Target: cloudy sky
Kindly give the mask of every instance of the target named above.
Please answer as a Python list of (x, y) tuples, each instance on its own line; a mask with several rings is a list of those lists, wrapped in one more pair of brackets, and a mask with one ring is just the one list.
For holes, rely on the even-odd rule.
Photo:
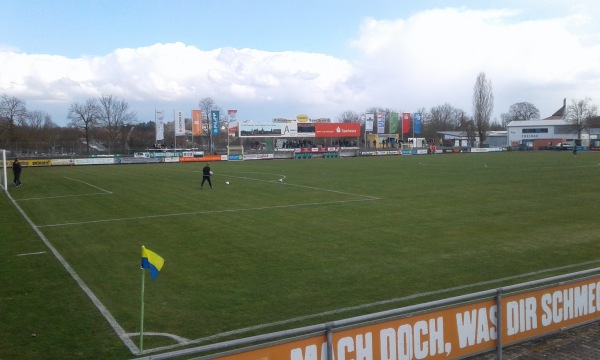
[(531, 0), (508, 1), (288, 0), (122, 0), (3, 0), (0, 15), (0, 93), (24, 99), (28, 109), (48, 112), (55, 123), (64, 126), (70, 104), (109, 94), (124, 99), (138, 115), (140, 122), (154, 120), (154, 109), (191, 112), (202, 98), (211, 97), (224, 109), (238, 109), (238, 120), (270, 121), (274, 117), (294, 118), (298, 114), (337, 119), (342, 112), (350, 110), (361, 113), (374, 106), (410, 112), (447, 103), (472, 114), (473, 88), (477, 75), (483, 71), (492, 83), (495, 102), (493, 118), (497, 119), (516, 102), (529, 102), (538, 107), (543, 118), (561, 108), (564, 97), (569, 101), (589, 96), (595, 104), (600, 103), (600, 21), (600, 7), (595, 0), (583, 1)]

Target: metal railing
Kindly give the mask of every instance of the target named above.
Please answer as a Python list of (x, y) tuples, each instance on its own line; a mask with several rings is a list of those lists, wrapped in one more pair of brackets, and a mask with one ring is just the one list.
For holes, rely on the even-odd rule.
[[(508, 294), (535, 288), (545, 285), (567, 282), (575, 282), (600, 273), (600, 268), (586, 270), (552, 277), (473, 293), (404, 307), (320, 324), (243, 338), (235, 340), (200, 346), (137, 358), (139, 360), (145, 359), (149, 360), (170, 359), (184, 357), (188, 358), (195, 355), (211, 353), (210, 355), (202, 355), (193, 359), (210, 359), (235, 354), (288, 342), (298, 339), (313, 336), (327, 336), (327, 359), (333, 359), (333, 334), (336, 330), (357, 327), (369, 322), (396, 317), (403, 317), (415, 313), (421, 313), (442, 307), (446, 307), (470, 301), (488, 299), (495, 299), (496, 304), (501, 304), (503, 296)], [(502, 306), (498, 306), (497, 342), (496, 343), (497, 359), (502, 359), (503, 337)], [(544, 333), (537, 336), (544, 336), (549, 334)], [(582, 325), (578, 324), (570, 327)], [(478, 354), (474, 353), (469, 356)]]

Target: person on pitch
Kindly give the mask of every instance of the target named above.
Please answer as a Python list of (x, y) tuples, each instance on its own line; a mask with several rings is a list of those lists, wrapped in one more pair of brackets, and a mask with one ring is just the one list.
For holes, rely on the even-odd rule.
[(203, 178), (201, 184), (201, 190), (206, 180), (208, 183), (211, 189), (213, 189), (213, 187), (211, 182), (211, 178), (212, 172), (209, 163), (206, 163), (206, 164), (202, 171), (203, 173)]
[(12, 167), (14, 178), (13, 182), (16, 187), (20, 186), (21, 184), (20, 178), (22, 169), (21, 163), (20, 163), (18, 158), (14, 158), (16, 159), (13, 162)]

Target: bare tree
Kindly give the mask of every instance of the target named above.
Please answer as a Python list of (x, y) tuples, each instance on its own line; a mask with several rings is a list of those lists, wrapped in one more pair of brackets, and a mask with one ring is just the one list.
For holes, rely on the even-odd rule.
[(475, 121), (462, 113), (461, 114), (459, 122), (460, 122), (459, 129), (465, 132), (467, 136), (468, 140), (469, 146), (473, 147), (475, 144), (477, 132), (477, 127)]
[(16, 127), (24, 123), (27, 112), (25, 102), (21, 99), (3, 94), (0, 98), (0, 135), (6, 131), (8, 131), (8, 140), (12, 143), (17, 142)]
[(579, 100), (572, 99), (571, 104), (567, 108), (566, 120), (577, 129), (578, 135), (578, 139), (580, 139), (582, 131), (589, 126), (590, 121), (597, 116), (598, 110), (598, 106), (593, 104), (591, 98), (587, 97)]
[(540, 120), (540, 114), (539, 109), (532, 104), (528, 102), (520, 102), (514, 104), (510, 106), (509, 111), (507, 115), (503, 120), (508, 122), (513, 121), (519, 121)]
[(485, 73), (481, 72), (478, 76), (474, 86), (473, 105), (474, 114), (473, 118), (480, 141), (479, 146), (482, 146), (487, 136), (487, 133), (490, 127), (490, 120), (494, 104), (494, 97), (492, 91), (492, 83), (486, 79)]
[(456, 130), (460, 125), (460, 118), (464, 112), (462, 110), (455, 108), (446, 102), (445, 104), (437, 106), (431, 108), (428, 118), (428, 126), (429, 126), (435, 129), (435, 131), (446, 130)]
[(47, 148), (50, 144), (50, 140), (52, 137), (51, 129), (55, 127), (54, 123), (53, 123), (49, 114), (43, 111), (36, 110), (26, 113), (24, 128), (27, 134), (26, 138), (29, 142), (29, 147), (38, 150), (40, 145), (48, 151)]
[(122, 133), (124, 126), (132, 124), (137, 121), (137, 116), (135, 112), (129, 110), (129, 106), (127, 102), (111, 95), (103, 95), (98, 100), (99, 115), (98, 113), (98, 126), (103, 129), (103, 138), (107, 141), (109, 155), (113, 146), (119, 139)]
[(361, 114), (351, 110), (349, 110), (342, 112), (338, 117), (338, 121), (345, 123), (356, 123), (360, 122), (361, 118)]
[(77, 129), (83, 132), (86, 142), (87, 154), (90, 154), (90, 144), (92, 133), (97, 127), (100, 111), (100, 109), (96, 99), (89, 99), (83, 104), (76, 102), (71, 105), (67, 116), (69, 120), (69, 126)]
[(216, 110), (221, 110), (220, 106), (217, 106), (215, 102), (211, 97), (207, 97), (200, 100), (199, 105), (203, 113), (206, 117), (207, 128), (209, 135), (209, 145), (211, 153), (214, 149), (212, 132), (210, 120), (210, 115), (211, 111)]

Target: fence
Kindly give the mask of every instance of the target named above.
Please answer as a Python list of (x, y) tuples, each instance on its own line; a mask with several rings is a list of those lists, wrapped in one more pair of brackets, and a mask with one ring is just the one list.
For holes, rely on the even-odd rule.
[(465, 295), (337, 321), (170, 352), (151, 356), (144, 359), (169, 359), (217, 352), (221, 353), (200, 356), (194, 359), (240, 360), (265, 359), (315, 360), (320, 359), (456, 359), (496, 350), (497, 358), (501, 360), (503, 347), (600, 319), (600, 268), (583, 271)]

